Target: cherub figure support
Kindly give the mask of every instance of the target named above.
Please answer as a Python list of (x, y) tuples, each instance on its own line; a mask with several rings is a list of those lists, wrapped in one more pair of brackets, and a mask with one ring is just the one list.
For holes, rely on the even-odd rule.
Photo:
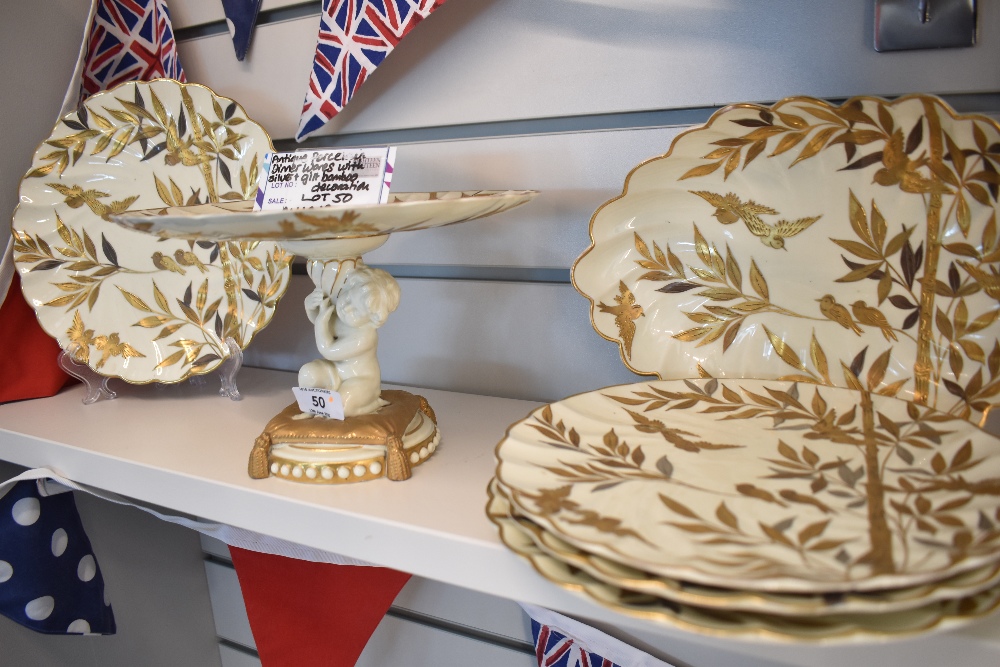
[(272, 418), (255, 441), (248, 461), (248, 473), (255, 480), (273, 476), (292, 481), (321, 484), (350, 483), (384, 478), (395, 481), (409, 479), (413, 467), (423, 464), (436, 450), (441, 437), (434, 412), (423, 397), (403, 390), (382, 390), (377, 350), (377, 331), (399, 304), (400, 292), (398, 284), (386, 271), (366, 266), (360, 256), (382, 245), (388, 236), (287, 242), (288, 251), (308, 256), (307, 271), (316, 288), (305, 299), (306, 314), (313, 326), (316, 344), (321, 357), (302, 366), (297, 377), (299, 387), (328, 389), (340, 393), (344, 410), (344, 420), (320, 417), (301, 410), (296, 401)]
[(376, 330), (384, 324), (389, 314), (398, 307), (400, 295), (399, 286), (393, 278), (383, 270), (366, 266), (358, 260), (311, 260), (308, 264), (309, 273), (316, 287), (305, 299), (307, 317), (313, 323), (316, 345), (323, 358), (304, 364), (299, 372), (298, 383), (300, 387), (321, 388), (339, 392), (342, 397), (345, 417), (372, 413), (382, 407), (380, 369), (376, 354), (378, 338)]

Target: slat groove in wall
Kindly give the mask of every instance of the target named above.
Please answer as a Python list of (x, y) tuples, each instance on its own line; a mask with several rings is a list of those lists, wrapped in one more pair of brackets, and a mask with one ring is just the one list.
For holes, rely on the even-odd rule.
[[(568, 269), (556, 268), (462, 265), (371, 264), (372, 267), (383, 269), (397, 279), (456, 280), (496, 282), (556, 284), (571, 284), (571, 274)], [(303, 276), (307, 275), (305, 261), (298, 257), (292, 266), (292, 275)]]
[[(655, 109), (639, 111), (601, 114), (566, 115), (557, 117), (406, 128), (402, 129), (314, 136), (298, 142), (291, 138), (272, 137), (276, 150), (285, 152), (303, 149), (411, 144), (511, 137), (643, 129), (660, 129), (693, 126), (705, 123), (716, 112), (725, 107), (717, 106)], [(1000, 110), (1000, 93), (971, 93), (939, 96), (957, 112), (964, 114), (979, 113), (996, 117)], [(831, 104), (840, 105), (846, 99), (827, 99)], [(769, 100), (759, 104), (770, 105), (778, 100)], [(886, 96), (889, 100), (899, 96)]]
[(452, 634), (530, 655), (534, 655), (534, 647), (529, 643), (512, 639), (499, 634), (432, 616), (393, 606), (387, 611), (388, 616), (412, 622)]

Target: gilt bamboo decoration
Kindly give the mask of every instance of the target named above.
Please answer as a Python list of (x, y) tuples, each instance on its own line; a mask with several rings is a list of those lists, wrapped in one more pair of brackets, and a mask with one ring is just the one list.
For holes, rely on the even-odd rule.
[[(714, 377), (755, 377), (859, 388), (866, 374), (881, 376), (875, 393), (906, 398), (976, 422), (1000, 395), (1000, 344), (996, 324), (1000, 294), (1000, 248), (996, 217), (1000, 175), (1000, 126), (985, 117), (957, 115), (940, 100), (929, 96), (911, 96), (892, 101), (856, 97), (838, 107), (812, 98), (790, 98), (770, 107), (737, 104), (716, 114), (706, 126), (679, 135), (666, 155), (646, 161), (631, 172), (622, 195), (600, 207), (591, 222), (592, 245), (574, 265), (574, 285), (593, 302), (592, 319), (600, 334), (621, 344), (623, 360), (633, 371), (669, 378), (695, 377), (699, 363)], [(644, 315), (621, 326), (601, 307), (615, 299), (626, 301)]]

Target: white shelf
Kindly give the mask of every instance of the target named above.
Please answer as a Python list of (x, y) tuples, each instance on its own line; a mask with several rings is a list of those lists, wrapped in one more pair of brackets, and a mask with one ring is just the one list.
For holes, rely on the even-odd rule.
[(119, 399), (84, 406), (79, 385), (54, 397), (0, 406), (0, 458), (26, 467), (47, 467), (75, 481), (163, 507), (243, 528), (497, 596), (533, 603), (586, 619), (695, 665), (707, 664), (772, 665), (838, 665), (843, 663), (893, 665), (1000, 664), (1000, 617), (995, 615), (956, 631), (877, 645), (843, 646), (787, 646), (706, 637), (615, 613), (548, 582), (501, 543), (485, 515), (486, 487), (495, 469), (494, 448), (509, 425), (527, 415), (537, 403), (420, 389), (436, 412), (443, 435), (439, 451), (406, 482), (377, 481), (353, 485), (329, 486), (298, 484), (277, 479), (251, 480), (245, 468), (252, 443), (270, 417), (292, 401), (293, 373), (245, 368), (238, 378), (243, 401), (234, 402), (218, 397), (215, 377), (198, 385), (136, 386), (114, 383)]

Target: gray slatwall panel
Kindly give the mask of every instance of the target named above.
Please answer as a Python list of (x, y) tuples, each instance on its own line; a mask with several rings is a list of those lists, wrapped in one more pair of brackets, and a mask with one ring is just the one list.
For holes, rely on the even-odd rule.
[(589, 244), (589, 221), (595, 210), (607, 200), (620, 194), (627, 173), (640, 162), (667, 151), (673, 138), (685, 128), (672, 128), (557, 134), (526, 137), (504, 137), (435, 143), (400, 145), (393, 185), (395, 191), (491, 189), (533, 189), (541, 191), (536, 199), (512, 211), (485, 219), (442, 228), (393, 235), (383, 247), (369, 254), (365, 260), (374, 264), (445, 264), (568, 268)]
[[(348, 105), (321, 133), (328, 134), (658, 109), (711, 106), (741, 101), (773, 100), (797, 93), (836, 98), (858, 94), (949, 93), (1000, 91), (1000, 4), (980, 3), (980, 38), (976, 48), (878, 54), (873, 49), (871, 0), (774, 0), (765, 3), (626, 0), (610, 3), (587, 0), (448, 2), (415, 31), (379, 67)], [(188, 76), (242, 102), (276, 139), (293, 136), (305, 91), (318, 28), (318, 16), (259, 27), (247, 62), (237, 63), (227, 34), (181, 43), (181, 53)]]
[(237, 575), (234, 569), (206, 560), (205, 569), (211, 599), (216, 630), (219, 637), (239, 645), (253, 649), (256, 645), (250, 626)]
[[(488, 395), (547, 401), (557, 400), (576, 393), (640, 379), (624, 367), (616, 345), (601, 338), (590, 325), (588, 303), (571, 285), (450, 280), (400, 279), (402, 298), (398, 309), (379, 332), (379, 356), (384, 382)], [(295, 276), (271, 323), (244, 352), (247, 366), (293, 370), (317, 356), (309, 322), (301, 304), (313, 285), (307, 276)]]

